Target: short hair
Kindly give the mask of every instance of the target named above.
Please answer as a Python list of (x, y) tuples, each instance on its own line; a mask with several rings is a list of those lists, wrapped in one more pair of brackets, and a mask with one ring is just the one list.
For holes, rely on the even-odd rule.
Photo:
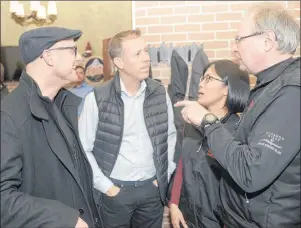
[(279, 5), (275, 4), (269, 4), (266, 3), (262, 4), (257, 4), (253, 6), (247, 11), (253, 15), (254, 26), (255, 32), (260, 32), (273, 31), (276, 37), (276, 40), (278, 45), (277, 49), (281, 54), (287, 53), (294, 54), (299, 45), (300, 41), (300, 27), (291, 15), (284, 8)]
[(227, 98), (226, 103), (229, 113), (238, 113), (243, 112), (244, 108), (246, 107), (249, 96), (250, 90), (249, 75), (247, 72), (240, 69), (239, 65), (229, 60), (218, 60), (211, 62), (204, 68), (203, 76), (207, 70), (213, 65), (217, 74), (223, 81), (228, 87), (228, 94)]
[(141, 31), (138, 29), (134, 29), (136, 30), (128, 30), (120, 32), (113, 36), (109, 43), (109, 47), (108, 48), (110, 56), (112, 60), (117, 57), (119, 57), (121, 56), (122, 46), (123, 41), (139, 37), (141, 36)]
[(75, 70), (79, 69), (79, 68), (83, 70), (85, 73), (85, 67), (84, 67), (80, 65), (79, 65), (75, 67)]

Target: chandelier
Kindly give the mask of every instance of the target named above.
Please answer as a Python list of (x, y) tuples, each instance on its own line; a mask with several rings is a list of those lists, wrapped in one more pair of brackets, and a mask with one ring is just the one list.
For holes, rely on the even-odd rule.
[(11, 16), (15, 21), (17, 23), (21, 25), (27, 25), (31, 24), (42, 25), (47, 25), (51, 24), (55, 21), (57, 17), (57, 13), (56, 2), (54, 1), (48, 1), (47, 15), (46, 12), (46, 7), (40, 4), (40, 1), (30, 1), (30, 7), (31, 13), (27, 16), (25, 15), (24, 10), (23, 4), (22, 4), (17, 1), (10, 1), (10, 10)]

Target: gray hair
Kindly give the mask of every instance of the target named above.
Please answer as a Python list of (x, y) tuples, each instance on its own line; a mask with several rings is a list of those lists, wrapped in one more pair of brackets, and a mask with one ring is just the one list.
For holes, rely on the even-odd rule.
[(259, 5), (254, 5), (247, 11), (253, 15), (254, 24), (256, 32), (260, 32), (273, 31), (276, 37), (276, 40), (278, 44), (277, 50), (282, 54), (287, 53), (294, 54), (299, 45), (300, 41), (300, 27), (291, 15), (283, 8), (279, 5), (275, 4), (257, 4)]

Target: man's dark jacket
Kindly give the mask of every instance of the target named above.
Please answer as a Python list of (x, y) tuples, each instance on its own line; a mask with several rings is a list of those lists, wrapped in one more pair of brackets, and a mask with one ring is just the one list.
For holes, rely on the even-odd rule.
[[(80, 162), (83, 166), (83, 171), (79, 174), (76, 170), (71, 157), (70, 148), (56, 123), (50, 116), (41, 98), (41, 92), (33, 79), (23, 72), (18, 87), (11, 92), (1, 103), (1, 227), (75, 227), (79, 216), (91, 227), (95, 227), (95, 223), (99, 218), (93, 194), (92, 170), (80, 144)], [(54, 101), (73, 131), (78, 143), (79, 139), (77, 133), (77, 108), (80, 101), (77, 97), (67, 90), (60, 90)], [(84, 174), (82, 178), (78, 176)]]
[[(107, 83), (95, 89), (95, 95), (97, 104), (99, 111), (99, 121), (95, 139), (93, 153), (100, 168), (105, 175), (109, 177), (113, 169), (118, 156), (123, 134), (124, 122), (124, 105), (121, 96), (120, 78), (118, 72), (113, 79)], [(146, 86), (144, 105), (143, 109), (145, 122), (154, 151), (153, 156), (154, 162), (156, 169), (156, 173), (161, 199), (164, 204), (166, 203), (166, 194), (168, 183), (168, 112), (166, 100), (166, 91), (163, 85), (159, 82), (149, 78), (145, 80), (147, 87)]]
[(243, 114), (234, 138), (221, 124), (215, 124), (205, 129), (205, 134), (208, 139), (209, 146), (216, 160), (228, 171), (224, 173), (220, 185), (221, 205), (222, 218), (227, 227), (236, 228), (299, 228), (301, 224), (300, 211), (300, 58), (295, 59), (291, 58), (271, 67), (258, 74), (256, 86), (251, 91), (249, 105)]

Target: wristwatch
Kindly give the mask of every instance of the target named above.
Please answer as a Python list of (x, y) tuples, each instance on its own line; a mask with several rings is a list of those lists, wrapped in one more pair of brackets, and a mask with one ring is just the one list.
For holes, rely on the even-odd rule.
[(219, 121), (218, 117), (211, 113), (207, 113), (203, 118), (201, 122), (201, 125), (199, 125), (203, 128), (205, 128), (215, 123), (219, 123)]

